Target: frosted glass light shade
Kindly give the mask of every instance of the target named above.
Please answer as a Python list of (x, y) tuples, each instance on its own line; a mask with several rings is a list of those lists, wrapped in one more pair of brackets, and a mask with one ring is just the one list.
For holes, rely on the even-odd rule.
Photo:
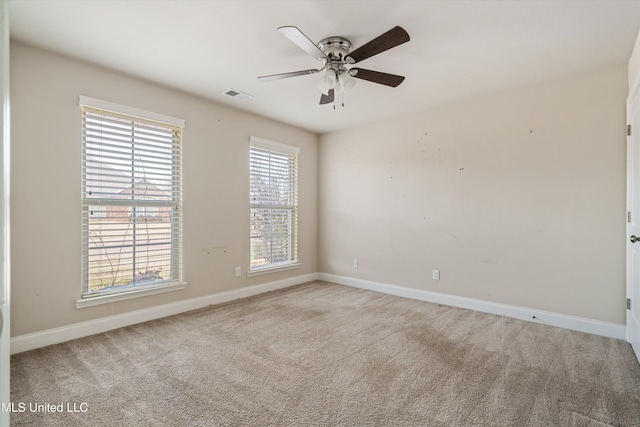
[(351, 89), (355, 86), (355, 80), (350, 74), (347, 69), (339, 74), (339, 81), (342, 88), (345, 92)]
[(320, 80), (319, 85), (320, 90), (321, 90), (324, 94), (326, 89), (327, 93), (329, 90), (334, 88), (336, 85), (336, 75), (334, 71), (332, 70), (327, 70), (324, 77)]

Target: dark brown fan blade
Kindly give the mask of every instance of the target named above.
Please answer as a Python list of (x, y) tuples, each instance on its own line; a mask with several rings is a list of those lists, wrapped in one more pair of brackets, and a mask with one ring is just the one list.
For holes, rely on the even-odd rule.
[(317, 73), (322, 70), (313, 69), (304, 70), (300, 71), (284, 73), (271, 75), (263, 76), (258, 77), (258, 80), (264, 82), (282, 79), (286, 78), (299, 76)]
[(328, 95), (326, 95), (322, 94), (320, 101), (320, 105), (328, 104), (333, 102), (334, 100), (334, 91), (335, 90), (331, 89), (328, 91)]
[(393, 87), (397, 87), (406, 78), (403, 76), (395, 75), (381, 72), (364, 69), (356, 68), (352, 68), (350, 71), (353, 77), (389, 86)]
[(351, 57), (355, 63), (363, 60), (392, 48), (409, 41), (410, 39), (409, 34), (402, 28), (397, 26), (367, 43), (349, 54), (348, 57)]

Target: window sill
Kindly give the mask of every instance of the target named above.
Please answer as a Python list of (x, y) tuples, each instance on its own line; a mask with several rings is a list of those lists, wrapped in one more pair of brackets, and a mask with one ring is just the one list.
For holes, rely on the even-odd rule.
[(146, 296), (173, 291), (181, 290), (186, 288), (187, 282), (176, 281), (175, 282), (165, 283), (156, 286), (143, 288), (131, 291), (88, 297), (76, 300), (75, 305), (77, 309), (115, 302), (125, 300)]
[(301, 263), (295, 262), (297, 263), (289, 263), (281, 265), (276, 266), (272, 266), (254, 269), (247, 272), (247, 276), (250, 277), (277, 272), (301, 268)]

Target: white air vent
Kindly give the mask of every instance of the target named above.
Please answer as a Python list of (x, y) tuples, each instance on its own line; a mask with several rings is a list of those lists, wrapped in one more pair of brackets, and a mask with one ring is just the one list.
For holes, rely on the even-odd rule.
[(245, 101), (250, 99), (254, 97), (253, 96), (233, 89), (230, 89), (223, 93), (240, 101)]

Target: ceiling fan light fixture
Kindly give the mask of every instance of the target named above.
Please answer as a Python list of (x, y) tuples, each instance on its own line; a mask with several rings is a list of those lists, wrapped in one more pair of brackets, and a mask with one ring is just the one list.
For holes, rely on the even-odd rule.
[(320, 88), (323, 93), (327, 92), (335, 87), (337, 78), (335, 71), (331, 69), (327, 69), (324, 77), (320, 80), (319, 85)]
[(326, 88), (323, 84), (323, 80), (320, 80), (317, 85), (319, 91), (325, 95), (327, 97), (330, 89)]
[(345, 70), (340, 73), (338, 77), (338, 79), (340, 83), (340, 85), (345, 92), (348, 91), (354, 87), (356, 82), (354, 78), (351, 75), (349, 71), (345, 69)]

